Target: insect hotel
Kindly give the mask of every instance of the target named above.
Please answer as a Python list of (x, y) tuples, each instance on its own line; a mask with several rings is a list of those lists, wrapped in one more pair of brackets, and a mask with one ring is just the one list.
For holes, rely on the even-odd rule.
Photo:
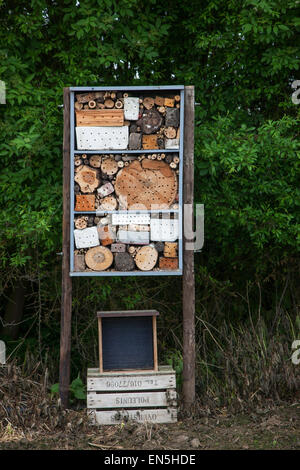
[[(66, 125), (69, 130), (69, 182), (64, 203), (69, 215), (69, 234), (64, 224), (64, 251), (68, 245), (69, 276), (138, 276), (183, 275), (182, 223), (184, 96), (184, 86), (137, 87), (73, 87), (69, 89), (69, 112), (65, 111), (65, 132), (64, 148), (68, 147)], [(88, 369), (87, 392), (87, 408), (93, 424), (112, 424), (124, 419), (157, 422), (173, 422), (177, 420), (175, 372), (169, 366), (159, 366), (158, 361), (156, 333), (157, 311), (98, 312), (99, 344), (99, 368)], [(71, 310), (69, 295), (63, 294), (63, 312)], [(65, 384), (65, 363), (61, 361), (61, 386)], [(65, 319), (62, 323), (62, 341), (65, 342), (64, 329), (69, 328)], [(72, 286), (66, 276), (62, 287)], [(63, 259), (63, 273), (67, 268), (67, 260)], [(64, 179), (67, 183), (65, 168)]]

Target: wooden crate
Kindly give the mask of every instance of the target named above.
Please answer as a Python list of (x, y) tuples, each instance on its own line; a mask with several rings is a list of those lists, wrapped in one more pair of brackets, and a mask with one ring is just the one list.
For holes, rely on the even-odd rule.
[(172, 423), (177, 421), (176, 388), (176, 384), (175, 371), (169, 366), (160, 366), (157, 371), (148, 371), (108, 372), (100, 373), (98, 369), (88, 369), (87, 380), (87, 411), (92, 425), (111, 425), (129, 421), (159, 423)]

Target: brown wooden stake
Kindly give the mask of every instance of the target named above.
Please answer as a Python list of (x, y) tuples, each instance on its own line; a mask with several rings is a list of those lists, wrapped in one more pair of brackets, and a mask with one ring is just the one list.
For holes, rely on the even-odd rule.
[(158, 369), (158, 363), (157, 344), (157, 323), (156, 316), (153, 316), (152, 318), (153, 336), (153, 343), (154, 361), (154, 370), (157, 371)]
[(100, 373), (103, 373), (103, 361), (102, 344), (102, 321), (101, 317), (98, 317), (98, 327), (99, 345), (99, 369)]
[[(185, 230), (183, 230), (183, 328), (183, 397), (184, 407), (187, 412), (195, 401), (195, 304), (195, 289), (194, 266), (194, 254), (193, 250), (186, 250), (186, 244), (187, 240), (184, 234)], [(194, 176), (194, 86), (185, 86), (184, 123), (184, 155), (183, 192), (184, 212), (186, 209), (186, 204), (191, 204), (193, 208)]]
[(70, 254), (69, 250), (70, 242), (70, 92), (69, 88), (64, 88), (64, 125), (63, 148), (63, 249), (62, 272), (62, 288), (61, 311), (61, 328), (60, 351), (60, 367), (59, 388), (61, 403), (63, 408), (68, 407), (68, 401), (70, 377), (70, 363), (71, 341), (71, 328), (72, 306), (72, 281), (69, 275), (70, 261)]

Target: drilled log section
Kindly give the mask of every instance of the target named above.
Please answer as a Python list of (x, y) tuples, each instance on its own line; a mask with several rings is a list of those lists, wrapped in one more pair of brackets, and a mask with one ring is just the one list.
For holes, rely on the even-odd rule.
[(87, 193), (92, 193), (98, 186), (100, 182), (97, 170), (89, 167), (90, 166), (84, 166), (76, 173), (75, 178), (76, 183), (78, 183), (82, 192)]
[(138, 268), (143, 271), (149, 271), (153, 269), (157, 261), (158, 257), (158, 253), (155, 247), (150, 245), (140, 248), (137, 252), (135, 258), (135, 262)]
[(111, 252), (108, 248), (101, 246), (96, 246), (98, 247), (90, 248), (85, 255), (85, 262), (87, 266), (91, 269), (95, 271), (104, 271), (104, 270), (109, 268), (111, 265), (113, 261), (113, 256)]
[(91, 166), (95, 168), (100, 168), (102, 159), (100, 155), (92, 155), (89, 160), (90, 167)]
[(154, 109), (148, 109), (150, 110), (145, 110), (142, 115), (141, 122), (141, 128), (143, 133), (149, 135), (149, 134), (153, 134), (159, 130), (161, 126), (162, 122), (162, 117), (159, 112), (158, 112)]
[[(76, 126), (83, 126), (87, 127), (92, 126), (115, 126), (115, 127), (124, 125), (124, 114), (123, 110), (115, 109), (109, 110), (111, 109), (100, 109), (96, 110), (90, 110), (76, 111)], [(95, 104), (94, 108), (96, 106), (96, 102)]]
[(164, 135), (169, 139), (174, 139), (176, 136), (176, 129), (173, 127), (166, 127), (164, 130)]
[(174, 200), (177, 192), (177, 179), (175, 174), (165, 162), (161, 161), (144, 159), (140, 162), (136, 160), (130, 163), (128, 167), (119, 171), (116, 178), (115, 187), (115, 191), (123, 207), (132, 208), (142, 205), (148, 209), (153, 205), (160, 207), (168, 208)]
[(91, 93), (76, 94), (76, 98), (77, 102), (82, 103), (87, 103), (92, 100), (95, 100), (96, 98), (96, 93), (94, 92), (89, 92)]
[(116, 210), (117, 208), (117, 201), (115, 197), (113, 196), (108, 196), (103, 198), (97, 208), (99, 210), (110, 210), (108, 211)]
[(142, 102), (143, 106), (148, 110), (151, 110), (149, 109), (153, 108), (154, 104), (154, 99), (151, 97), (145, 97)]
[(79, 217), (75, 219), (74, 224), (76, 229), (83, 229), (87, 227), (87, 218), (85, 217)]
[(118, 165), (115, 159), (111, 157), (107, 157), (109, 158), (105, 158), (102, 160), (101, 169), (102, 172), (109, 176), (114, 174), (117, 173), (118, 169)]

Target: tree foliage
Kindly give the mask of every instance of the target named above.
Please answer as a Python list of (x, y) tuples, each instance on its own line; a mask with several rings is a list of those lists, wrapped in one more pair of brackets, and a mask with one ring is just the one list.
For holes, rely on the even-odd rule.
[[(9, 280), (19, 278), (42, 283), (47, 308), (58, 300), (60, 260), (54, 255), (61, 250), (62, 184), (62, 93), (63, 87), (81, 85), (194, 84), (199, 105), (196, 111), (195, 178), (196, 201), (205, 204), (206, 221), (204, 252), (196, 257), (198, 300), (202, 302), (200, 287), (210, 279), (216, 282), (229, 282), (237, 290), (242, 289), (243, 283), (272, 275), (293, 271), (299, 248), (299, 108), (291, 102), (292, 83), (299, 75), (300, 48), (299, 39), (300, 20), (298, 0), (228, 0), (167, 0), (85, 0), (0, 0), (0, 79), (6, 82), (6, 105), (0, 105), (0, 156), (2, 161), (0, 202), (2, 209), (0, 247), (4, 294)], [(84, 298), (92, 304), (110, 302), (110, 293), (113, 285), (117, 285), (124, 302), (132, 307), (143, 301), (140, 290), (128, 295), (136, 281), (129, 280), (121, 284), (116, 278), (102, 283), (99, 290), (93, 280)], [(48, 291), (49, 277), (53, 278), (52, 291)]]

